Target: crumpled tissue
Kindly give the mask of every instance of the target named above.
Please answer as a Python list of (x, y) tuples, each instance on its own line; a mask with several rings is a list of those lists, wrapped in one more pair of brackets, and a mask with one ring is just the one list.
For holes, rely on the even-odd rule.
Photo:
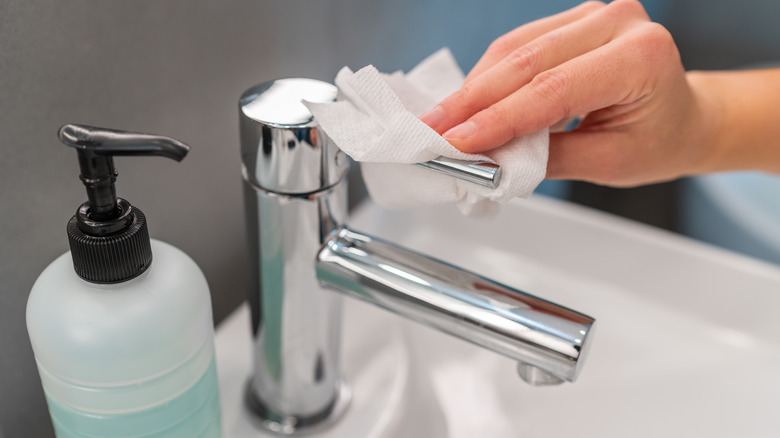
[[(544, 178), (547, 164), (549, 135), (546, 129), (511, 141), (497, 149), (481, 154), (466, 154), (455, 148), (418, 118), (460, 87), (465, 78), (450, 51), (445, 48), (428, 57), (407, 74), (400, 72), (385, 75), (370, 65), (355, 72), (344, 66), (334, 80), (340, 92), (337, 102), (329, 103), (304, 102), (327, 135), (351, 158), (361, 163), (363, 176), (370, 194), (377, 203), (389, 208), (410, 208), (435, 204), (455, 203), (464, 214), (479, 214), (492, 210), (493, 205), (518, 197), (527, 198)], [(435, 172), (412, 164), (430, 160), (441, 156), (463, 160), (479, 160), (492, 162), (502, 167), (502, 175), (498, 188), (492, 189)]]

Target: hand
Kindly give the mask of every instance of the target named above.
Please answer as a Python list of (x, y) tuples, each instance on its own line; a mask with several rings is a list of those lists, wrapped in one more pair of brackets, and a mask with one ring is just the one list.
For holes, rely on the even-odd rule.
[(720, 117), (716, 103), (704, 93), (696, 92), (687, 77), (672, 37), (664, 27), (651, 21), (639, 1), (617, 0), (611, 3), (587, 2), (562, 13), (524, 25), (497, 39), (488, 49), (467, 77), (462, 88), (420, 118), (461, 151), (473, 153), (491, 150), (514, 138), (548, 127), (573, 116), (585, 116), (579, 128), (571, 132), (551, 134), (547, 178), (577, 179), (618, 186), (630, 186), (672, 179), (682, 175), (707, 171), (711, 162), (708, 144), (714, 144)]

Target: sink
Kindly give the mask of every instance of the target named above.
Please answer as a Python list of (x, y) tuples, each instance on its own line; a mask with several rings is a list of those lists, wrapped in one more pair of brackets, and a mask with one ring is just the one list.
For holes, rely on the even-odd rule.
[[(687, 436), (759, 438), (777, 435), (776, 411), (780, 408), (780, 375), (775, 371), (780, 359), (780, 342), (774, 334), (780, 332), (780, 268), (656, 229), (551, 198), (536, 197), (504, 204), (495, 218), (477, 219), (463, 216), (453, 207), (437, 207), (406, 211), (388, 211), (368, 201), (352, 215), (349, 226), (463, 267), (506, 284), (596, 317), (598, 323), (592, 347), (578, 382), (552, 387), (531, 387), (518, 378), (515, 362), (355, 300), (345, 299), (342, 350), (343, 369), (352, 391), (352, 402), (341, 420), (310, 436), (320, 437), (630, 437)], [(218, 368), (226, 438), (263, 437), (252, 425), (242, 405), (243, 388), (250, 369), (249, 310), (243, 305), (218, 327), (216, 335)]]

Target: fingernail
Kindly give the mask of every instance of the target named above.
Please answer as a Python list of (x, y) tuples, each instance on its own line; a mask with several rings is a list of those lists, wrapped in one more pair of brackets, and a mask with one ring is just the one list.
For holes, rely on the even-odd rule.
[(468, 121), (454, 127), (443, 134), (443, 137), (448, 140), (461, 140), (469, 137), (473, 135), (476, 131), (477, 125), (472, 121)]
[(425, 114), (420, 117), (420, 120), (429, 126), (433, 128), (437, 125), (443, 120), (444, 116), (444, 110), (439, 106), (437, 106)]

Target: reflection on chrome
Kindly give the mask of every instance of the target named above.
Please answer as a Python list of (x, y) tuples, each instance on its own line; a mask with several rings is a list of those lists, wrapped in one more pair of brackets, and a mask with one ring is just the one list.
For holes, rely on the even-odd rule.
[(363, 300), (494, 351), (524, 364), (536, 367), (561, 381), (574, 381), (580, 370), (587, 343), (582, 343), (595, 321), (590, 317), (500, 284), (448, 264), (346, 228), (341, 228), (332, 234), (317, 256), (316, 268), (317, 276), (323, 285)]

